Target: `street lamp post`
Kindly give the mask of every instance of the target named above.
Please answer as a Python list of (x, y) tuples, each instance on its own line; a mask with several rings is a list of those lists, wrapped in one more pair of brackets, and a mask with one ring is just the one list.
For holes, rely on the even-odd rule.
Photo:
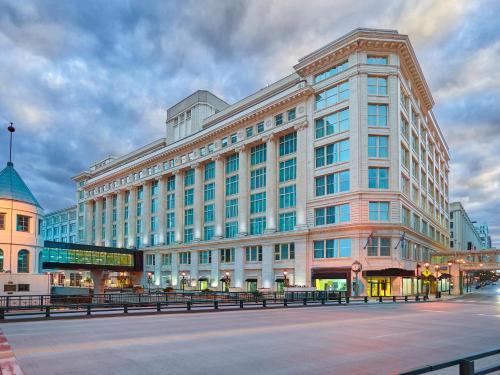
[(147, 275), (148, 291), (149, 294), (150, 292), (152, 280), (152, 274), (153, 274), (152, 272), (148, 272)]
[(416, 296), (419, 297), (419, 293), (420, 287), (419, 288), (420, 275), (419, 268), (420, 270), (421, 266), (420, 264), (417, 264), (416, 267), (417, 284), (416, 287)]
[(451, 295), (451, 269), (452, 263), (450, 262), (447, 263), (448, 267), (448, 276), (449, 274), (448, 281), (448, 294)]
[(458, 260), (459, 270), (459, 292), (461, 296), (463, 293), (463, 276), (461, 266), (464, 262), (464, 261), (465, 260), (462, 259)]
[(289, 283), (287, 275), (288, 275), (288, 273), (285, 269), (283, 272), (284, 283), (284, 287), (288, 287), (288, 283)]
[(225, 274), (224, 279), (225, 289), (224, 287), (225, 291), (225, 292), (229, 292), (230, 277), (230, 273), (226, 271)]
[(181, 288), (184, 292), (185, 289), (186, 275), (186, 274), (187, 273), (183, 272), (181, 274)]
[(358, 260), (354, 261), (351, 267), (351, 269), (355, 274), (354, 297), (355, 295), (355, 297), (359, 296), (359, 272), (363, 271), (362, 270), (362, 265)]
[(440, 267), (439, 265), (435, 265), (435, 270), (436, 286), (436, 298), (438, 298), (439, 294), (439, 287), (438, 272)]

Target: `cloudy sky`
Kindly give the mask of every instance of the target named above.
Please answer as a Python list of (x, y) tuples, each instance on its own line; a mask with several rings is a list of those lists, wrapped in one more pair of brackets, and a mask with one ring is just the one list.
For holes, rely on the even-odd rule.
[[(10, 120), (17, 125), (14, 155), (16, 167), (47, 211), (71, 205), (76, 197), (71, 177), (109, 154), (121, 155), (163, 136), (166, 108), (198, 89), (208, 89), (231, 103), (288, 74), (299, 58), (357, 27), (392, 28), (409, 35), (436, 101), (435, 114), (451, 149), (451, 200), (461, 200), (472, 219), (489, 223), (495, 245), (500, 246), (500, 71), (500, 1), (385, 1), (380, 0), (316, 1), (223, 0), (217, 1), (34, 1), (0, 0), (0, 122), (4, 128)], [(0, 161), (7, 158), (7, 131), (0, 131)]]

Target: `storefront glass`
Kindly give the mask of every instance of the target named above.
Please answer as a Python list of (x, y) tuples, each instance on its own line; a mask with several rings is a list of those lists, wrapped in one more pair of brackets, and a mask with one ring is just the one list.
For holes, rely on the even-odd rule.
[(391, 296), (391, 277), (368, 277), (368, 296), (373, 297), (378, 297)]
[(316, 279), (315, 282), (315, 286), (317, 290), (322, 291), (347, 291), (347, 280), (345, 279)]

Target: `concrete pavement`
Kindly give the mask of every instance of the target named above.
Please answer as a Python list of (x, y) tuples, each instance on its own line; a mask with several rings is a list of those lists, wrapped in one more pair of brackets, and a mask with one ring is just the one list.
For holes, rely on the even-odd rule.
[(2, 328), (23, 370), (26, 375), (51, 374), (168, 374), (348, 374), (388, 374), (495, 348), (500, 345), (500, 299), (494, 287), (479, 293), (447, 301), (422, 304), (374, 304), (358, 306), (334, 306), (295, 309), (249, 310), (207, 314), (192, 314), (116, 317), (86, 320), (61, 320), (3, 324)]

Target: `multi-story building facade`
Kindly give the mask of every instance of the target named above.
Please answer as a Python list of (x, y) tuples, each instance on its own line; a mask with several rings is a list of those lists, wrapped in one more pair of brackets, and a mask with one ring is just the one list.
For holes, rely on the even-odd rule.
[[(352, 290), (356, 282), (358, 292), (373, 295), (411, 293), (416, 286), (415, 273), (420, 263), (429, 261), (431, 253), (447, 251), (449, 247), (448, 187), (449, 151), (432, 112), (433, 100), (408, 37), (395, 31), (358, 29), (299, 60), (294, 73), (230, 106), (206, 90), (197, 92), (167, 110), (166, 137), (122, 157), (107, 159), (75, 177), (82, 234), (88, 243), (142, 248), (145, 252), (145, 267), (155, 285), (180, 287), (181, 281), (191, 286), (219, 288), (228, 275), (232, 289), (280, 289), (285, 284), (326, 289)], [(352, 264), (359, 262), (363, 266), (360, 273), (351, 272)]]
[(43, 226), (44, 239), (50, 241), (76, 243), (77, 241), (77, 210), (76, 206), (73, 206), (51, 212), (45, 215)]
[(479, 250), (484, 249), (479, 232), (470, 219), (462, 204), (459, 202), (452, 202), (450, 205), (450, 249), (462, 251), (469, 250)]
[(492, 244), (491, 237), (489, 234), (489, 229), (488, 225), (483, 223), (479, 223), (475, 221), (472, 222), (478, 232), (481, 240), (483, 250), (484, 249), (492, 249)]

